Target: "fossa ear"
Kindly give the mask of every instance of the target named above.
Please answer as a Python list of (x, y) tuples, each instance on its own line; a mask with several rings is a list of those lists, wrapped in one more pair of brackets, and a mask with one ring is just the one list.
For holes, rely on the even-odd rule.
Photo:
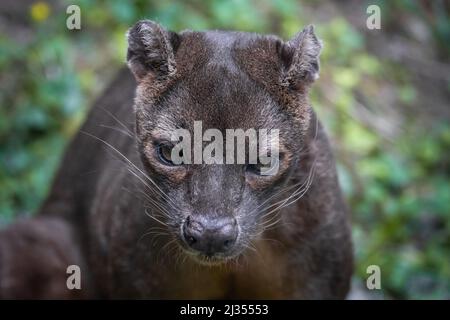
[(152, 73), (156, 79), (165, 79), (175, 74), (176, 70), (176, 65), (174, 55), (180, 40), (178, 34), (174, 32), (168, 31), (158, 24), (149, 20), (141, 20), (128, 30), (127, 35), (128, 42), (127, 61), (128, 66), (134, 75), (138, 82), (144, 78), (147, 74)]
[(284, 43), (281, 49), (281, 57), (284, 67), (283, 84), (288, 85), (293, 88), (295, 88), (303, 84), (310, 84), (316, 80), (319, 76), (319, 57), (322, 47), (322, 43), (315, 35), (313, 26), (309, 25), (300, 32), (295, 35), (292, 39)]

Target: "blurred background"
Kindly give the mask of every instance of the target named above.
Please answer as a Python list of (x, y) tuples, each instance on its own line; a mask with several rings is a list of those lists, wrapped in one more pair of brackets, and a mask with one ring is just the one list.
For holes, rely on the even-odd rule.
[[(249, 0), (211, 1), (189, 0), (183, 2), (154, 0), (114, 1), (31, 1), (1, 0), (0, 5), (0, 228), (20, 216), (32, 216), (46, 195), (65, 146), (83, 121), (89, 108), (116, 73), (124, 65), (126, 50), (125, 31), (139, 19), (150, 18), (175, 31), (186, 29), (227, 29), (278, 34), (287, 40), (309, 23), (315, 24), (316, 32), (325, 44), (321, 60), (321, 76), (312, 93), (313, 104), (328, 132), (337, 158), (340, 181), (352, 211), (356, 264), (353, 294), (359, 297), (388, 299), (431, 298), (450, 299), (450, 122), (450, 3), (446, 1), (338, 1), (334, 2)], [(382, 290), (365, 290), (366, 268), (371, 264), (380, 265)], [(81, 7), (81, 31), (66, 29), (66, 7), (75, 3)], [(375, 3), (381, 7), (381, 30), (369, 30), (366, 26), (367, 6)]]

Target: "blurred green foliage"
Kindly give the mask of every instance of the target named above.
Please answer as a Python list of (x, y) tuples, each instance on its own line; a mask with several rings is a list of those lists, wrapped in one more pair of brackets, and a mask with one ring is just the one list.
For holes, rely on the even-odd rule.
[[(330, 135), (337, 156), (340, 181), (352, 210), (357, 272), (356, 281), (365, 282), (367, 266), (373, 264), (381, 266), (383, 295), (387, 298), (450, 298), (450, 193), (449, 170), (450, 128), (448, 119), (434, 118), (431, 125), (422, 124), (414, 108), (421, 89), (417, 87), (407, 66), (380, 58), (368, 51), (364, 32), (352, 26), (343, 14), (337, 12), (329, 19), (315, 20), (314, 12), (320, 12), (321, 7), (309, 0), (300, 5), (295, 1), (256, 1), (246, 0), (224, 1), (119, 1), (84, 1), (77, 1), (82, 13), (82, 31), (70, 31), (65, 28), (65, 5), (54, 6), (44, 1), (37, 2), (23, 12), (31, 36), (20, 38), (20, 33), (0, 34), (0, 224), (11, 222), (16, 216), (34, 213), (46, 195), (59, 160), (66, 144), (82, 122), (89, 106), (124, 62), (126, 50), (125, 32), (137, 19), (148, 18), (156, 20), (172, 30), (193, 29), (227, 29), (280, 34), (287, 40), (308, 23), (315, 23), (317, 32), (324, 42), (321, 78), (312, 94), (313, 103)], [(432, 21), (419, 9), (419, 1), (379, 1), (388, 22), (400, 8), (421, 19), (430, 30), (443, 56), (449, 53), (450, 26), (448, 13), (438, 11)]]

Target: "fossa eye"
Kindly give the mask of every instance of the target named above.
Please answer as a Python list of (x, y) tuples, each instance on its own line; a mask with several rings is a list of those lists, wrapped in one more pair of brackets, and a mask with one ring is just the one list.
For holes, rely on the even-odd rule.
[(172, 158), (172, 147), (164, 144), (158, 144), (156, 148), (157, 155), (160, 162), (168, 166), (175, 166), (177, 165), (173, 163)]
[(246, 167), (246, 171), (252, 174), (259, 175), (261, 175), (261, 170), (262, 166), (259, 162), (258, 164), (248, 164)]

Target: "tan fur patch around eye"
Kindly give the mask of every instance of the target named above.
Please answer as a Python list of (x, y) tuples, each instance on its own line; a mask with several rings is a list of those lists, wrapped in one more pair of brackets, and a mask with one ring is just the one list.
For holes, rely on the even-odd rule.
[(185, 166), (172, 166), (163, 164), (159, 159), (155, 147), (153, 140), (147, 140), (144, 144), (144, 153), (149, 165), (157, 172), (167, 177), (171, 183), (178, 184), (182, 182), (185, 178), (187, 176), (188, 170)]
[(280, 158), (279, 169), (275, 175), (269, 175), (265, 176), (252, 174), (246, 174), (246, 180), (252, 189), (257, 190), (262, 190), (268, 187), (278, 180), (289, 167), (291, 162), (292, 156), (291, 152), (282, 146), (280, 146), (280, 155), (284, 155)]

